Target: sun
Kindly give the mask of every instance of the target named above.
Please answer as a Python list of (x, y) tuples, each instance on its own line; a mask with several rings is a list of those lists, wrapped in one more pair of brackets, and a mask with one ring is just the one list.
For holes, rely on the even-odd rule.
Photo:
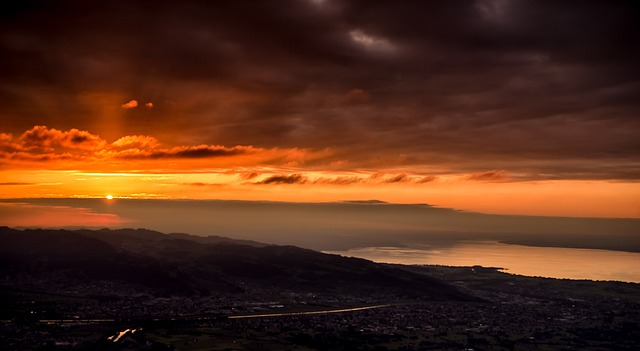
[(104, 197), (108, 200), (112, 200), (114, 197), (111, 195), (107, 195)]

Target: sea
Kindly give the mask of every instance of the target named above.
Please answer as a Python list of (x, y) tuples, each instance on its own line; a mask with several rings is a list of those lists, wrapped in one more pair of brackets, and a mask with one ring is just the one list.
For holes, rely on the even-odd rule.
[(508, 273), (529, 276), (556, 278), (617, 281), (640, 283), (640, 253), (594, 249), (565, 248), (528, 246), (509, 244), (491, 241), (464, 241), (445, 247), (371, 247), (357, 248), (344, 251), (332, 251), (327, 253), (339, 254), (345, 256), (356, 257), (384, 263), (439, 265), (454, 266), (472, 266), (497, 267)]

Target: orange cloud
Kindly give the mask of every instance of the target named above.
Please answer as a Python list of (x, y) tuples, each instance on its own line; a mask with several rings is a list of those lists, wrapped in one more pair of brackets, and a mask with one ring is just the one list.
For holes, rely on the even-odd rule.
[(67, 131), (62, 131), (44, 126), (35, 126), (16, 138), (9, 134), (4, 133), (0, 135), (0, 160), (15, 161), (35, 161), (39, 162), (57, 160), (61, 160), (82, 159), (105, 147), (107, 143), (98, 136), (85, 131), (74, 129)]
[(6, 142), (10, 142), (12, 139), (12, 135), (8, 133), (0, 133), (0, 145), (1, 145)]
[(111, 144), (103, 153), (111, 158), (124, 159), (150, 159), (173, 158), (205, 158), (226, 156), (230, 156), (253, 152), (259, 152), (259, 149), (248, 146), (243, 146), (227, 147), (216, 145), (179, 146), (171, 148), (159, 148), (160, 144), (156, 138), (150, 136), (140, 135), (123, 136)]
[[(327, 149), (317, 151), (297, 148), (273, 148), (269, 149), (239, 145), (231, 147), (205, 144), (162, 147), (160, 142), (154, 137), (146, 135), (132, 135), (124, 136), (110, 143), (96, 135), (76, 129), (62, 131), (44, 126), (36, 126), (16, 138), (9, 134), (0, 134), (0, 167), (14, 169), (40, 167), (36, 163), (49, 162), (48, 167), (57, 169), (107, 170), (117, 168), (119, 172), (134, 169), (166, 169), (169, 165), (157, 161), (163, 159), (177, 160), (171, 163), (170, 169), (196, 170), (203, 168), (249, 166), (280, 166), (295, 167), (311, 163), (321, 163), (331, 155), (331, 151)], [(246, 179), (255, 178), (257, 174)]]
[(246, 172), (239, 174), (240, 178), (244, 180), (249, 180), (258, 177), (260, 174), (256, 172)]
[(230, 148), (222, 146), (198, 145), (200, 146), (183, 146), (166, 149), (149, 149), (143, 150), (136, 148), (131, 148), (111, 153), (112, 158), (125, 159), (151, 159), (174, 158), (183, 158), (188, 159), (207, 158), (237, 155), (259, 150), (252, 147), (248, 147), (238, 146)]
[(142, 135), (132, 135), (126, 136), (120, 138), (111, 144), (112, 147), (126, 149), (151, 149), (156, 148), (159, 144), (158, 140), (154, 137)]
[(36, 150), (53, 151), (59, 148), (87, 150), (94, 150), (103, 147), (106, 142), (98, 136), (85, 131), (81, 131), (75, 128), (68, 131), (62, 131), (55, 129), (50, 129), (45, 126), (34, 126), (31, 130), (27, 131), (20, 136), (18, 140), (23, 150)]
[(349, 185), (353, 184), (362, 183), (365, 181), (362, 177), (354, 176), (339, 176), (334, 178), (326, 178), (324, 177), (315, 179), (313, 183), (316, 184), (341, 185)]
[(279, 174), (269, 176), (259, 181), (248, 184), (258, 184), (262, 185), (269, 184), (302, 184), (325, 185), (351, 185), (355, 184), (372, 185), (393, 184), (398, 183), (415, 184), (419, 184), (433, 181), (437, 179), (435, 176), (427, 176), (421, 177), (409, 176), (405, 174), (399, 174), (388, 176), (382, 173), (378, 173), (368, 176), (361, 175), (347, 176), (314, 176), (312, 171), (311, 174), (305, 172), (305, 174), (295, 173), (287, 175)]
[(410, 178), (405, 174), (401, 174), (394, 176), (385, 180), (384, 182), (387, 183), (393, 183), (406, 182), (410, 180)]
[(121, 108), (125, 109), (129, 109), (136, 108), (138, 105), (138, 101), (136, 100), (130, 100), (130, 101), (126, 103), (121, 105)]

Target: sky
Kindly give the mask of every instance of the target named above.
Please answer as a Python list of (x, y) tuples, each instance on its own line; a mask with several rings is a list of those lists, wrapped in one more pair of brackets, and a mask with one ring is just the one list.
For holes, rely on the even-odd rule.
[(474, 1), (279, 0), (275, 1), (23, 1), (3, 5), (0, 21), (0, 198), (97, 198), (258, 200), (304, 202), (333, 202), (374, 199), (394, 203), (418, 203), (482, 213), (556, 216), (640, 218), (640, 12), (635, 1), (478, 0)]

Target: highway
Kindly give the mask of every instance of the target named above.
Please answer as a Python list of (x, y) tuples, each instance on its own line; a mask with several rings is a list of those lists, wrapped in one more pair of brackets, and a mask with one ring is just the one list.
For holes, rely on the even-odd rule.
[(382, 305), (377, 305), (340, 309), (325, 310), (315, 311), (300, 312), (278, 313), (256, 314), (240, 315), (236, 315), (228, 316), (229, 319), (261, 318), (274, 317), (296, 316), (307, 315), (315, 315), (335, 313), (341, 313), (359, 311), (373, 309), (383, 308), (388, 307), (393, 305), (389, 304), (384, 304)]

